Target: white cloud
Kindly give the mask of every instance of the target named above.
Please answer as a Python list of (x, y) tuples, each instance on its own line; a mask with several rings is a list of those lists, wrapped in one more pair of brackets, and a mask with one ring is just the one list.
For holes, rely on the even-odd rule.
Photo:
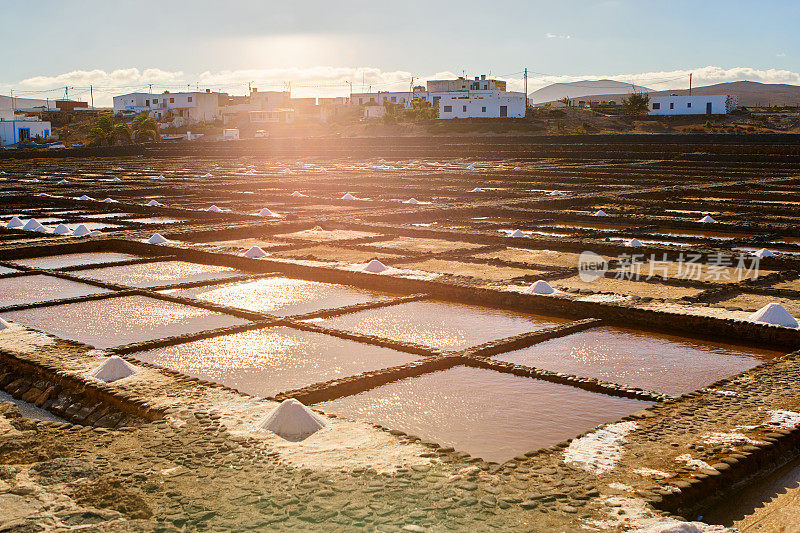
[(780, 52), (776, 54), (776, 57), (786, 57), (786, 53), (782, 52)]
[(573, 37), (569, 34), (555, 34), (549, 32), (545, 34), (545, 38), (550, 39), (570, 39)]

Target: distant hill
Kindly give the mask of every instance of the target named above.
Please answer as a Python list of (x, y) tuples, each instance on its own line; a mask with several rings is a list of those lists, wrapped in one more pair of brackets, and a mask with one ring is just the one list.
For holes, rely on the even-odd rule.
[(607, 79), (605, 80), (597, 80), (591, 81), (587, 80), (565, 83), (555, 83), (542, 88), (529, 94), (530, 101), (535, 104), (555, 101), (565, 97), (576, 98), (590, 95), (623, 94), (627, 95), (634, 91), (641, 92), (651, 92), (652, 89)]
[[(767, 84), (749, 81), (738, 81), (692, 88), (692, 95), (702, 95), (725, 94), (739, 97), (739, 106), (792, 105), (800, 105), (800, 86), (784, 84)], [(581, 95), (581, 99), (602, 101), (619, 100), (629, 95), (630, 91), (620, 91), (615, 93), (603, 92), (594, 92)], [(648, 89), (647, 92), (652, 96), (686, 95), (690, 91), (686, 88), (660, 91), (652, 91)], [(555, 101), (564, 97), (562, 95), (545, 101)], [(555, 87), (563, 84), (555, 84), (540, 90), (544, 90), (550, 87)]]

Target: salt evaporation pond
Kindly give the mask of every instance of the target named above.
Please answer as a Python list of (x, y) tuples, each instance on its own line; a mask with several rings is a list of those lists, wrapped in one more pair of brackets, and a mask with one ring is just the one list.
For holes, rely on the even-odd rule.
[(148, 218), (140, 218), (126, 219), (125, 222), (129, 222), (134, 223), (150, 225), (174, 224), (183, 222), (183, 219), (178, 219), (166, 217), (152, 217)]
[(84, 296), (112, 292), (106, 289), (78, 282), (40, 274), (22, 276), (0, 279), (0, 307), (25, 304)]
[(8, 267), (7, 267), (0, 265), (0, 275), (20, 272), (19, 270)]
[(566, 323), (567, 319), (535, 315), (462, 304), (433, 301), (423, 301), (390, 306), (343, 315), (327, 319), (319, 324), (328, 327), (424, 345), (442, 349), (461, 349), (495, 340)]
[(136, 359), (169, 368), (191, 376), (217, 382), (256, 396), (268, 396), (316, 383), (358, 374), (364, 372), (408, 363), (420, 357), (389, 349), (355, 342), (312, 332), (276, 327), (211, 338), (132, 354)]
[(209, 281), (239, 276), (242, 272), (232, 268), (179, 261), (157, 261), (159, 262), (131, 265), (125, 265), (91, 269), (75, 272), (79, 276), (105, 282), (143, 288), (193, 282)]
[(342, 285), (294, 279), (283, 277), (270, 277), (254, 281), (183, 289), (167, 292), (172, 295), (195, 298), (214, 303), (282, 316), (303, 314), (320, 310), (371, 302), (386, 298), (387, 295)]
[(615, 327), (599, 327), (539, 343), (530, 347), (498, 355), (495, 359), (548, 370), (595, 378), (672, 395), (684, 394), (758, 365), (766, 359), (782, 355), (782, 352), (686, 338), (662, 333), (654, 333)]
[(354, 395), (314, 405), (323, 411), (400, 430), (490, 461), (502, 462), (529, 451), (552, 445), (582, 433), (598, 425), (615, 420), (647, 407), (653, 403), (603, 395), (568, 386), (472, 367), (457, 367), (395, 382)]
[(73, 266), (98, 264), (116, 262), (138, 259), (139, 257), (131, 254), (112, 252), (85, 252), (81, 253), (73, 253), (42, 257), (38, 257), (23, 259), (16, 259), (11, 261), (15, 264), (36, 268), (51, 269), (59, 269)]
[(80, 302), (3, 313), (5, 319), (67, 339), (85, 343), (102, 349), (132, 343), (248, 323), (244, 319), (191, 306), (135, 295)]

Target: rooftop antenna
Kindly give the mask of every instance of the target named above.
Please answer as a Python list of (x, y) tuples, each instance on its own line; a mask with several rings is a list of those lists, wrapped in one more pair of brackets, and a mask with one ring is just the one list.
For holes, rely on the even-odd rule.
[(690, 73), (689, 76), (689, 96), (691, 96), (692, 92), (692, 73)]

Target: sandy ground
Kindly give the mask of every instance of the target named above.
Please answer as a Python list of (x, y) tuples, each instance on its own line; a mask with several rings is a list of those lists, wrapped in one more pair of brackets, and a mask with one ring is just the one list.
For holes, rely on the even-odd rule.
[(792, 280), (790, 281), (784, 281), (771, 286), (773, 288), (779, 289), (800, 290), (800, 280)]
[(275, 235), (275, 238), (279, 238), (303, 240), (322, 242), (341, 240), (357, 239), (369, 237), (376, 237), (380, 235), (375, 233), (350, 230), (336, 230), (310, 229), (292, 233)]
[(410, 252), (435, 253), (465, 249), (463, 250), (477, 248), (482, 245), (464, 242), (412, 237), (400, 237), (386, 241), (373, 242), (368, 245), (383, 248), (391, 248)]
[(214, 241), (203, 243), (212, 246), (245, 250), (249, 249), (250, 247), (257, 246), (265, 250), (272, 248), (287, 245), (284, 243), (272, 242), (264, 239), (254, 238), (245, 238), (245, 239)]
[[(580, 254), (550, 250), (533, 250), (509, 247), (500, 251), (475, 254), (474, 257), (488, 259), (497, 259), (522, 263), (545, 265), (557, 267), (578, 267), (579, 259)], [(606, 261), (611, 258), (605, 257)]]
[(756, 310), (770, 303), (779, 303), (785, 307), (789, 313), (795, 316), (800, 316), (800, 299), (794, 299), (782, 297), (748, 294), (741, 294), (737, 296), (717, 302), (719, 305), (728, 306), (735, 306), (740, 307), (746, 310), (749, 309)]
[(788, 490), (784, 493), (776, 495), (773, 499), (757, 509), (750, 515), (737, 521), (732, 524), (743, 533), (800, 533), (800, 488), (796, 487)]
[(701, 289), (671, 286), (657, 283), (651, 283), (642, 281), (622, 280), (610, 278), (602, 278), (588, 283), (581, 280), (579, 276), (574, 276), (569, 278), (554, 280), (551, 285), (558, 288), (588, 289), (597, 291), (612, 292), (619, 294), (658, 298), (679, 298), (685, 296), (691, 296), (701, 293)]
[(464, 263), (456, 261), (434, 259), (430, 259), (425, 261), (410, 263), (405, 263), (401, 266), (412, 269), (459, 276), (465, 276), (495, 281), (508, 280), (517, 277), (528, 275), (542, 275), (545, 271), (530, 269), (523, 269), (471, 263)]
[(338, 261), (350, 263), (363, 263), (375, 259), (385, 262), (392, 260), (390, 259), (401, 257), (401, 255), (375, 251), (365, 251), (332, 246), (320, 245), (272, 253), (276, 257), (300, 259), (309, 258), (324, 261)]

